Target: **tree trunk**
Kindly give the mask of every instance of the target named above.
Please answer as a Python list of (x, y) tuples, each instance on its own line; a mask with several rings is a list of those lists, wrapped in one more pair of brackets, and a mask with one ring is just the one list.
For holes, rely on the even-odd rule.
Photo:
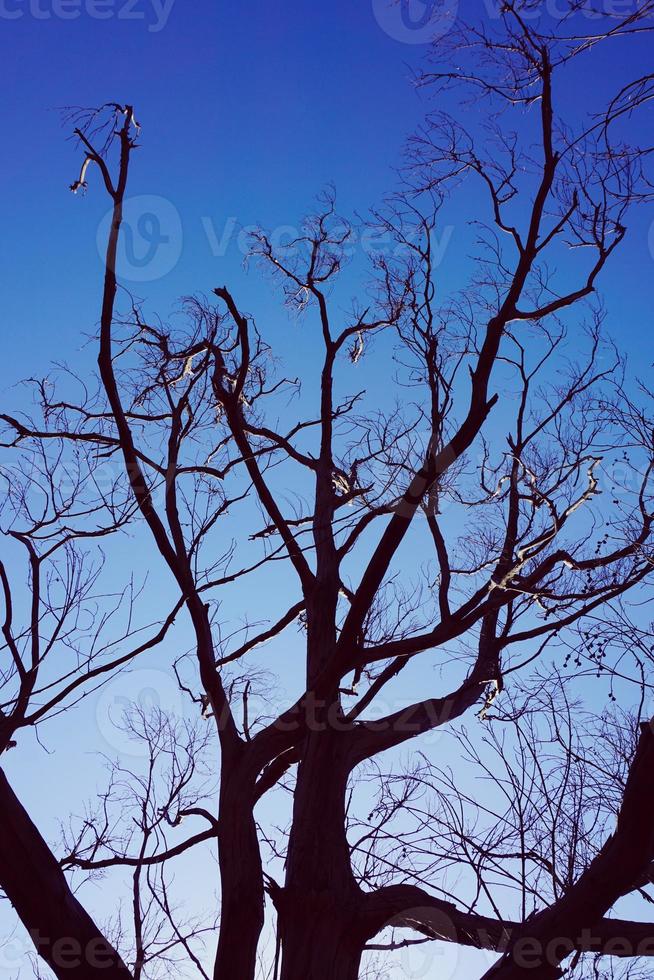
[(59, 864), (8, 783), (4, 773), (0, 769), (0, 884), (29, 933), (39, 954), (59, 979), (66, 980), (92, 980), (97, 977), (107, 980), (132, 980), (132, 976), (119, 955), (72, 893)]
[(285, 905), (282, 938), (283, 958), (281, 976), (282, 980), (357, 980), (362, 952), (362, 944), (356, 925), (358, 909), (335, 909), (335, 902), (328, 902), (321, 906), (315, 895), (303, 903)]
[(214, 980), (253, 980), (256, 968), (257, 947), (264, 920), (264, 887), (259, 845), (253, 813), (253, 781), (237, 764), (232, 773), (223, 772), (219, 816), (219, 861), (221, 885), (221, 905), (219, 939), (214, 968)]
[(276, 897), (282, 946), (281, 980), (356, 980), (364, 941), (360, 921), (361, 893), (352, 873), (345, 827), (345, 796), (349, 769), (349, 740), (329, 726), (308, 735), (302, 761), (299, 767), (294, 803), (293, 823), (289, 841), (286, 882), (281, 894)]

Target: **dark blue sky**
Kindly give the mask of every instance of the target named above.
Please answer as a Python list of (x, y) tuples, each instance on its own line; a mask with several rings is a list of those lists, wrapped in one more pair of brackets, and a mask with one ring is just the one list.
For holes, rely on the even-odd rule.
[[(59, 107), (73, 105), (93, 106), (108, 100), (133, 103), (143, 127), (142, 148), (134, 160), (130, 194), (163, 197), (162, 230), (173, 221), (172, 270), (136, 290), (165, 314), (176, 298), (238, 276), (241, 257), (235, 235), (240, 227), (259, 222), (269, 227), (297, 223), (316, 195), (331, 180), (336, 186), (342, 212), (364, 211), (394, 185), (391, 167), (397, 164), (402, 141), (419, 120), (425, 106), (409, 82), (412, 69), (422, 64), (426, 45), (405, 43), (389, 35), (424, 38), (420, 30), (402, 34), (398, 7), (382, 9), (378, 0), (321, 4), (297, 0), (232, 4), (203, 0), (155, 0), (0, 0), (0, 32), (3, 60), (4, 190), (2, 268), (6, 285), (0, 313), (8, 342), (29, 337), (35, 373), (42, 372), (51, 356), (63, 356), (96, 321), (101, 272), (95, 236), (108, 204), (92, 174), (88, 195), (74, 199), (66, 189), (78, 173), (80, 153), (61, 124)], [(650, 215), (642, 214), (618, 262), (622, 309), (629, 321), (618, 326), (622, 333), (640, 332), (638, 321), (648, 311), (632, 304), (654, 269), (647, 240)], [(594, 91), (610, 83), (628, 49), (617, 45), (604, 56), (605, 68), (593, 82)], [(470, 15), (492, 8), (491, 0), (460, 0), (460, 10)], [(23, 376), (24, 367), (9, 362), (0, 374), (5, 385)], [(573, 87), (563, 95), (582, 110), (589, 91)], [(453, 258), (462, 235), (454, 213)], [(229, 243), (224, 256), (215, 254), (221, 240)]]
[[(408, 82), (410, 60), (417, 64), (417, 48), (392, 40), (379, 27), (368, 3), (326, 5), (303, 2), (238, 4), (177, 0), (164, 27), (155, 33), (151, 0), (138, 0), (144, 20), (96, 19), (81, 10), (77, 20), (37, 19), (17, 0), (3, 0), (5, 12), (17, 6), (23, 17), (0, 21), (4, 66), (5, 188), (3, 272), (11, 288), (2, 303), (2, 319), (12, 335), (29, 333), (46, 360), (95, 322), (101, 268), (96, 249), (96, 229), (108, 205), (92, 175), (88, 196), (75, 200), (67, 191), (79, 168), (80, 154), (61, 126), (58, 106), (96, 105), (108, 100), (133, 103), (143, 127), (142, 147), (134, 163), (130, 193), (155, 195), (168, 199), (180, 215), (184, 239), (180, 259), (172, 273), (146, 293), (166, 304), (182, 294), (209, 288), (225, 276), (225, 266), (211, 251), (212, 232), (220, 240), (230, 217), (240, 226), (259, 221), (270, 226), (296, 222), (319, 190), (334, 180), (343, 210), (368, 207), (392, 184), (388, 168), (397, 161), (401, 142), (419, 117), (420, 103)], [(115, 14), (124, 9), (124, 0), (116, 0)]]

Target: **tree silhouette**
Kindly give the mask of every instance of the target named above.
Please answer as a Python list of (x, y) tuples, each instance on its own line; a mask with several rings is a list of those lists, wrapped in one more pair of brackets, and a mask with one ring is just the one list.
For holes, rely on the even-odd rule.
[[(649, 198), (648, 149), (637, 141), (638, 120), (652, 99), (654, 77), (617, 81), (613, 98), (587, 121), (565, 117), (564, 84), (602, 48), (647, 30), (648, 3), (601, 33), (580, 33), (572, 8), (546, 31), (526, 15), (534, 5), (508, 1), (489, 27), (461, 26), (447, 38), (420, 84), (438, 93), (440, 107), (408, 145), (401, 189), (372, 218), (393, 246), (374, 254), (372, 286), (345, 312), (338, 296), (355, 228), (337, 214), (334, 194), (326, 193), (294, 242), (280, 248), (264, 230), (252, 235), (251, 254), (315, 333), (316, 353), (300, 385), (279, 367), (274, 338), (256, 326), (246, 304), (226, 285), (186, 302), (182, 325), (154, 324), (136, 301), (119, 313), (117, 265), (130, 166), (139, 131), (130, 105), (75, 112), (75, 133), (86, 156), (75, 190), (98, 171), (112, 204), (98, 342), (98, 387), (73, 400), (47, 384), (36, 385), (41, 418), (2, 416), (22, 480), (11, 478), (9, 536), (27, 549), (32, 606), (25, 626), (15, 625), (10, 575), (3, 569), (6, 656), (3, 746), (56, 711), (67, 710), (97, 682), (163, 641), (176, 618), (184, 616), (192, 633), (195, 669), (175, 663), (176, 675), (210, 728), (176, 729), (165, 716), (127, 718), (148, 745), (148, 779), (117, 768), (99, 810), (56, 859), (3, 777), (0, 883), (56, 976), (143, 977), (178, 959), (207, 976), (194, 942), (212, 926), (178, 918), (164, 870), (181, 852), (217, 841), (220, 888), (214, 978), (255, 977), (267, 895), (275, 915), (278, 946), (272, 969), (283, 980), (353, 980), (388, 928), (502, 953), (486, 977), (560, 977), (563, 960), (586, 970), (587, 954), (654, 955), (654, 925), (607, 917), (619, 899), (644, 888), (654, 855), (651, 772), (654, 736), (639, 714), (622, 722), (632, 741), (618, 782), (615, 831), (600, 822), (571, 859), (565, 874), (532, 840), (534, 806), (551, 798), (552, 784), (518, 726), (536, 713), (534, 694), (499, 758), (506, 766), (516, 744), (542, 782), (509, 780), (521, 822), (493, 848), (454, 815), (480, 804), (429, 752), (429, 735), (477, 712), (494, 731), (528, 671), (542, 671), (541, 718), (566, 699), (558, 651), (572, 649), (580, 674), (589, 663), (608, 676), (632, 672), (639, 691), (647, 688), (648, 652), (623, 600), (651, 577), (653, 426), (647, 390), (631, 393), (622, 356), (603, 333), (604, 312), (595, 287), (625, 236), (628, 210)], [(105, 646), (79, 634), (79, 611), (92, 596), (93, 576), (80, 570), (82, 541), (142, 526), (176, 590), (176, 602), (142, 640), (131, 623)], [(441, 210), (464, 178), (483, 188), (490, 210), (465, 287), (440, 296), (433, 240)], [(132, 876), (133, 944), (111, 943), (73, 895), (62, 868), (92, 871), (123, 866)], [(257, 648), (271, 640), (280, 649), (291, 626), (299, 628), (305, 661), (288, 670), (291, 698), (279, 714), (265, 707)], [(217, 606), (247, 586), (251, 608), (282, 572), (295, 587), (270, 623), (224, 637)], [(569, 778), (560, 785), (562, 807), (539, 817), (553, 841), (586, 799)], [(288, 830), (276, 835), (259, 824), (255, 808), (271, 792), (290, 802)], [(351, 808), (366, 774), (381, 787), (382, 803), (366, 834)], [(357, 380), (372, 363), (397, 390), (397, 406), (375, 404)], [(421, 861), (443, 847), (451, 864), (470, 863), (478, 883), (450, 893), (440, 861)], [(571, 731), (560, 756), (596, 789), (602, 782)], [(53, 680), (42, 663), (64, 634), (82, 658)], [(445, 813), (425, 811), (414, 834), (411, 792), (417, 782), (435, 787)], [(217, 802), (207, 803), (200, 774), (212, 738), (219, 743)], [(74, 491), (63, 500), (52, 468), (74, 458), (79, 471)], [(64, 561), (64, 599), (42, 590), (41, 570)], [(609, 501), (606, 463), (622, 452), (628, 478)], [(106, 815), (138, 800), (137, 833), (127, 834)], [(37, 459), (47, 506), (35, 510), (24, 491)], [(202, 821), (205, 829), (174, 843), (169, 837), (185, 814)], [(421, 776), (403, 774), (398, 749), (422, 750)], [(500, 875), (518, 882), (519, 908), (500, 900)], [(92, 475), (102, 459), (111, 461), (115, 480), (100, 489)], [(483, 106), (486, 129), (465, 128), (471, 100)], [(582, 634), (595, 622), (592, 645)]]

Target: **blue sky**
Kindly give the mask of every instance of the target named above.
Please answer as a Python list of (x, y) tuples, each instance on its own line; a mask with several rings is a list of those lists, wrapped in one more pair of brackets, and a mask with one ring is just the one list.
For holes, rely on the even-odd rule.
[(100, 280), (94, 233), (107, 205), (99, 192), (75, 201), (67, 191), (79, 165), (79, 155), (61, 127), (58, 107), (130, 100), (143, 126), (143, 145), (133, 169), (132, 194), (148, 193), (170, 199), (182, 219), (184, 242), (181, 260), (153, 293), (165, 303), (196, 289), (212, 288), (226, 267), (212, 255), (205, 228), (213, 228), (219, 240), (230, 216), (240, 225), (294, 223), (329, 180), (338, 186), (343, 210), (375, 202), (389, 186), (389, 167), (396, 161), (400, 142), (419, 117), (419, 102), (406, 81), (416, 50), (392, 40), (380, 29), (368, 5), (266, 4), (247, 6), (178, 0), (164, 29), (152, 34), (145, 20), (37, 20), (28, 16), (1, 24), (5, 78), (5, 124), (12, 137), (5, 178), (11, 187), (5, 219), (14, 229), (12, 245), (3, 259), (7, 281), (14, 283), (2, 316), (18, 332), (37, 336), (45, 359), (67, 339), (75, 343), (81, 329), (94, 314)]
[[(61, 123), (62, 106), (93, 106), (107, 101), (132, 102), (143, 131), (131, 176), (130, 195), (147, 199), (167, 243), (143, 279), (136, 262), (129, 286), (164, 317), (180, 296), (230, 283), (248, 308), (267, 313), (270, 286), (244, 270), (238, 230), (259, 223), (269, 228), (297, 227), (318, 192), (333, 182), (342, 213), (365, 212), (392, 189), (402, 142), (422, 118), (426, 103), (410, 85), (411, 73), (423, 63), (426, 45), (407, 41), (392, 12), (383, 13), (373, 0), (338, 0), (329, 4), (295, 0), (231, 4), (218, 0), (59, 0), (0, 0), (0, 48), (2, 52), (3, 194), (0, 392), (4, 410), (13, 411), (26, 398), (19, 380), (47, 373), (52, 359), (90, 365), (96, 354), (82, 342), (97, 323), (102, 269), (97, 243), (108, 204), (95, 175), (90, 174), (88, 194), (73, 197), (67, 189), (79, 172), (80, 152)], [(42, 796), (66, 803), (56, 785), (67, 772), (66, 790), (85, 798), (99, 779), (90, 752), (117, 748), (106, 725), (106, 702), (96, 699), (77, 718), (54, 723), (47, 754), (32, 743), (8, 762), (8, 770), (46, 832), (55, 834), (57, 821)], [(651, 318), (654, 265), (649, 240), (653, 214), (645, 210), (631, 222), (628, 240), (614, 262), (605, 285), (610, 328), (631, 355), (651, 362)], [(469, 234), (454, 204), (443, 217), (444, 276), (457, 283), (466, 268)], [(273, 315), (281, 353), (299, 357), (296, 339), (277, 311)], [(606, 54), (603, 73), (593, 86), (596, 94), (609, 84), (623, 48)], [(160, 685), (159, 695), (175, 707), (177, 694), (165, 677), (143, 677), (138, 683)], [(70, 723), (86, 733), (69, 756), (56, 750), (68, 741)], [(461, 0), (461, 10), (473, 14), (484, 6), (477, 0)], [(582, 112), (585, 98), (573, 90), (564, 94)], [(463, 980), (474, 974), (463, 967), (453, 975)], [(135, 241), (136, 255), (147, 251), (147, 242)], [(120, 680), (112, 696), (125, 694)], [(647, 64), (644, 48), (635, 55)]]
[[(336, 185), (341, 211), (365, 210), (394, 185), (390, 168), (397, 163), (401, 142), (420, 119), (425, 106), (409, 82), (411, 71), (422, 63), (426, 46), (395, 41), (377, 22), (371, 0), (325, 4), (303, 2), (236, 4), (176, 0), (165, 22), (158, 20), (152, 0), (101, 0), (113, 16), (98, 20), (90, 0), (63, 0), (77, 19), (56, 17), (57, 0), (1, 0), (0, 25), (3, 60), (3, 121), (6, 135), (4, 225), (6, 232), (2, 261), (7, 289), (0, 309), (10, 351), (0, 375), (5, 385), (23, 376), (11, 358), (11, 344), (30, 336), (35, 368), (78, 346), (80, 334), (94, 322), (101, 280), (96, 236), (107, 202), (93, 181), (86, 197), (72, 198), (67, 188), (78, 173), (79, 153), (61, 125), (60, 106), (92, 106), (107, 101), (133, 102), (143, 128), (142, 145), (132, 171), (131, 194), (156, 196), (169, 201), (179, 256), (170, 272), (139, 291), (164, 311), (181, 295), (208, 288), (241, 271), (236, 229), (258, 222), (269, 227), (297, 223), (316, 195), (330, 181)], [(641, 335), (643, 311), (636, 299), (654, 268), (648, 246), (649, 216), (641, 215), (615, 265), (623, 319), (618, 329), (630, 340)], [(606, 48), (606, 71), (592, 81), (595, 94), (610, 84), (621, 50)], [(216, 243), (230, 241), (225, 256), (215, 255)], [(473, 0), (461, 0), (461, 11), (474, 12)]]

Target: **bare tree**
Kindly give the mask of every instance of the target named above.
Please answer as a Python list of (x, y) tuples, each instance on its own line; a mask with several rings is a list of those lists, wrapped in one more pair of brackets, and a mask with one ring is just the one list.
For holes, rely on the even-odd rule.
[[(182, 975), (186, 965), (206, 978), (197, 946), (207, 934), (213, 934), (217, 925), (201, 911), (194, 916), (179, 907), (171, 895), (171, 875), (168, 862), (205, 842), (215, 842), (218, 834), (218, 823), (213, 813), (205, 808), (205, 800), (213, 798), (212, 773), (206, 769), (209, 734), (206, 726), (192, 725), (170, 717), (157, 708), (148, 713), (141, 707), (128, 708), (122, 723), (125, 734), (145, 746), (145, 754), (140, 766), (127, 766), (116, 760), (108, 760), (109, 779), (107, 788), (97, 805), (64, 829), (62, 868), (78, 869), (91, 878), (103, 877), (110, 868), (128, 868), (132, 883), (131, 910), (133, 941), (129, 939), (125, 957), (135, 978), (150, 976)], [(205, 824), (205, 829), (176, 842), (170, 840), (182, 823), (194, 818)]]
[[(182, 604), (179, 600), (159, 624), (139, 621), (136, 609), (142, 591), (132, 575), (118, 593), (103, 589), (103, 552), (101, 547), (130, 521), (135, 509), (122, 481), (102, 472), (95, 441), (88, 454), (84, 449), (84, 434), (70, 430), (64, 439), (31, 439), (3, 465), (3, 559), (0, 563), (0, 578), (4, 607), (0, 718), (0, 743), (3, 753), (15, 748), (26, 728), (38, 732), (44, 722), (72, 709), (140, 654), (156, 648), (165, 639)], [(73, 894), (59, 865), (2, 773), (0, 779), (3, 830), (0, 845), (3, 887), (46, 962), (59, 958), (69, 976), (87, 975), (88, 966), (81, 951), (109, 976), (130, 976), (116, 952)], [(4, 417), (22, 443), (22, 424), (15, 418)], [(41, 893), (52, 896), (48, 906), (42, 904)], [(29, 583), (26, 595), (22, 577)]]
[[(599, 824), (591, 841), (574, 840), (565, 874), (543, 852), (505, 853), (503, 837), (489, 850), (465, 828), (429, 813), (424, 830), (458, 863), (464, 844), (490, 909), (481, 911), (469, 887), (447, 895), (437, 861), (412, 874), (422, 859), (409, 830), (395, 831), (380, 874), (379, 827), (366, 842), (364, 871), (352, 808), (351, 785), (384, 752), (399, 765), (397, 750), (474, 711), (487, 718), (514, 676), (551, 664), (565, 645), (609, 674), (630, 673), (640, 692), (648, 660), (616, 650), (609, 637), (590, 657), (577, 632), (596, 619), (618, 632), (623, 598), (644, 587), (652, 571), (652, 420), (646, 392), (629, 399), (624, 360), (604, 334), (596, 284), (625, 236), (628, 208), (648, 198), (647, 146), (638, 145), (633, 122), (651, 101), (653, 78), (616, 80), (615, 96), (585, 122), (564, 116), (556, 83), (604, 44), (629, 43), (648, 26), (649, 3), (602, 32), (580, 34), (574, 8), (545, 32), (526, 16), (533, 4), (508, 1), (490, 27), (462, 26), (457, 36), (457, 68), (423, 76), (445, 99), (480, 100), (491, 131), (463, 128), (456, 113), (433, 115), (408, 147), (404, 187), (374, 217), (394, 247), (375, 256), (372, 287), (344, 313), (340, 277), (354, 232), (328, 193), (291, 246), (278, 248), (263, 230), (252, 237), (252, 254), (280, 285), (288, 306), (316, 326), (318, 353), (304, 380), (309, 396), (276, 368), (274, 346), (229, 287), (187, 302), (182, 326), (154, 325), (135, 301), (120, 315), (116, 267), (130, 163), (138, 128), (130, 105), (77, 113), (75, 131), (86, 156), (75, 189), (98, 171), (112, 203), (99, 336), (99, 389), (74, 402), (41, 385), (42, 424), (4, 415), (13, 448), (72, 445), (119, 462), (126, 514), (142, 523), (171, 578), (193, 634), (196, 668), (177, 667), (180, 680), (211, 725), (220, 748), (218, 806), (184, 848), (218, 840), (220, 911), (214, 978), (254, 977), (267, 893), (275, 913), (278, 944), (272, 971), (284, 980), (355, 980), (363, 953), (389, 925), (411, 926), (419, 935), (502, 952), (487, 976), (559, 977), (562, 960), (588, 951), (587, 933), (598, 937), (594, 953), (611, 953), (618, 939), (644, 955), (654, 955), (654, 925), (606, 917), (618, 900), (639, 884), (654, 859), (651, 820), (652, 731), (644, 725), (620, 784), (617, 828), (598, 849)], [(202, 974), (186, 928), (177, 923), (160, 869), (176, 856), (164, 833), (172, 803), (155, 804), (150, 782), (140, 792), (139, 841), (108, 839), (102, 812), (63, 860), (66, 867), (132, 866), (135, 917), (132, 967), (115, 954), (112, 976), (147, 976), (172, 949), (185, 951)], [(433, 236), (443, 201), (463, 179), (480, 181), (490, 204), (470, 282), (459, 294), (438, 295)], [(26, 925), (87, 943), (88, 923), (58, 900), (64, 874), (38, 875), (25, 910), (7, 858), (0, 865), (0, 881)], [(230, 635), (218, 625), (214, 595), (233, 597), (232, 582), (264, 583), (283, 569), (296, 588), (270, 623)], [(270, 640), (280, 648), (291, 625), (300, 626), (305, 660), (288, 681), (295, 694), (279, 714), (265, 706), (257, 680), (259, 646)], [(379, 408), (351, 378), (376, 361), (399, 393), (397, 408)], [(255, 807), (271, 791), (290, 796), (289, 830), (276, 839), (256, 822)], [(542, 818), (554, 839), (579, 804), (573, 780), (564, 778), (561, 810)], [(523, 901), (515, 919), (501, 910), (502, 879), (516, 879)], [(608, 496), (611, 460), (627, 450), (628, 485)], [(147, 737), (175, 758), (177, 739), (160, 721)], [(162, 791), (177, 802), (186, 772), (175, 767), (175, 780)], [(532, 786), (511, 785), (516, 806), (528, 807)], [(453, 776), (454, 807), (475, 806)], [(553, 792), (547, 773), (537, 769), (541, 801)], [(426, 690), (426, 665), (440, 669), (440, 684)], [(72, 973), (53, 956), (44, 956), (59, 977)], [(40, 868), (57, 864), (42, 840)], [(273, 848), (273, 860), (264, 872), (261, 840)], [(394, 775), (382, 782), (394, 810)], [(512, 113), (519, 113), (524, 138), (515, 134)], [(297, 493), (296, 508), (288, 507), (285, 489)], [(96, 975), (88, 961), (78, 975)]]
[[(367, 819), (357, 820), (353, 854), (360, 881), (371, 889), (400, 872), (408, 884), (423, 886), (438, 880), (444, 900), (453, 901), (449, 916), (444, 905), (432, 917), (428, 908), (420, 905), (388, 923), (388, 935), (375, 939), (367, 949), (396, 952), (471, 928), (462, 942), (491, 950), (503, 949), (509, 937), (520, 936), (510, 948), (523, 957), (522, 966), (535, 968), (540, 945), (535, 939), (542, 910), (564, 906), (584, 874), (592, 873), (617, 842), (626, 813), (626, 786), (634, 782), (640, 717), (611, 706), (597, 716), (570, 700), (569, 680), (550, 674), (517, 691), (487, 718), (486, 732), (480, 740), (467, 727), (451, 730), (456, 747), (440, 755), (457, 760), (457, 769), (436, 762), (422, 752), (408, 770), (386, 773), (376, 764), (367, 774), (366, 782), (378, 788)], [(617, 975), (639, 975), (638, 947), (647, 952), (650, 933), (615, 919), (613, 953), (626, 967), (613, 966)], [(565, 975), (595, 977), (603, 935), (589, 928), (579, 933), (586, 943), (577, 948)], [(642, 899), (646, 915), (652, 874), (651, 865), (633, 879), (625, 869), (626, 887), (615, 899)], [(548, 934), (551, 975), (557, 975), (556, 963), (573, 951), (567, 922), (562, 930)], [(407, 938), (407, 928), (424, 932), (424, 939)], [(506, 968), (506, 958), (489, 972), (489, 977)], [(601, 876), (594, 879), (595, 889), (606, 883)], [(467, 896), (465, 911), (459, 908), (462, 894)], [(614, 887), (619, 883), (619, 874), (610, 874)], [(609, 843), (617, 821), (616, 842)]]

